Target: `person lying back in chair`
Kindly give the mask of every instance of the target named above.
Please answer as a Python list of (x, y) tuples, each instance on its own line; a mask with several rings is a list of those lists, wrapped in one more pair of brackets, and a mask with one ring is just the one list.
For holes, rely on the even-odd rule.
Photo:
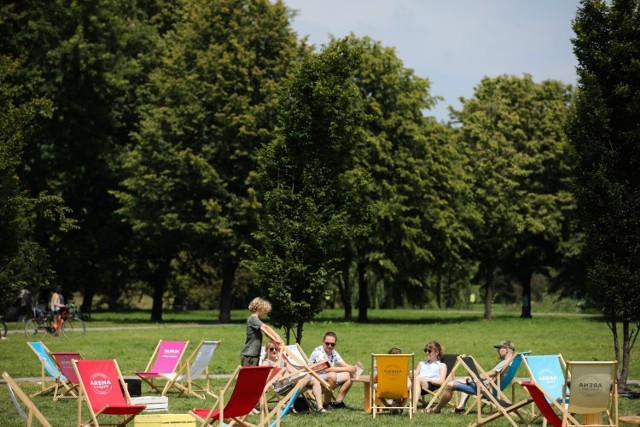
[[(465, 406), (469, 395), (475, 395), (477, 391), (477, 385), (468, 377), (465, 382), (453, 381), (447, 383), (438, 403), (436, 407), (428, 412), (439, 413), (444, 406), (449, 402), (452, 397), (454, 391), (459, 391), (463, 393), (459, 406), (455, 410), (456, 413), (461, 414), (465, 412)], [(513, 358), (515, 347), (511, 340), (504, 340), (492, 346), (496, 349), (501, 360), (494, 368), (480, 376), (480, 380), (486, 380), (490, 378), (495, 378), (502, 370), (508, 366), (508, 362)]]

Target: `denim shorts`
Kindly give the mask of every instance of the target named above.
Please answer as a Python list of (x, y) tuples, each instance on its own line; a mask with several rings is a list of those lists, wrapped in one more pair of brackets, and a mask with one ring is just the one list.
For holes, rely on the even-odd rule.
[(476, 394), (477, 390), (476, 384), (475, 383), (471, 384), (456, 382), (455, 385), (455, 389), (458, 391), (469, 394), (474, 395)]

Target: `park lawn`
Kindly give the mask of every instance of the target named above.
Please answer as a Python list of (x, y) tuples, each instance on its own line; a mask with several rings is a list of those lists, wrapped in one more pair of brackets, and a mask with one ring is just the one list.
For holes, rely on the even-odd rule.
[[(369, 368), (372, 352), (386, 352), (392, 345), (416, 354), (416, 362), (423, 356), (422, 349), (427, 340), (438, 340), (448, 353), (472, 354), (485, 369), (490, 369), (497, 362), (497, 354), (491, 345), (503, 339), (511, 339), (520, 350), (530, 350), (535, 354), (561, 353), (568, 360), (612, 360), (613, 355), (611, 334), (605, 323), (594, 315), (560, 314), (535, 314), (533, 319), (519, 319), (519, 313), (505, 310), (496, 314), (492, 321), (484, 321), (480, 311), (371, 310), (369, 324), (341, 321), (341, 310), (328, 310), (318, 316), (318, 320), (305, 325), (302, 347), (308, 355), (319, 344), (325, 331), (332, 330), (338, 334), (337, 349), (350, 364), (359, 361)], [(145, 368), (158, 340), (190, 340), (187, 355), (201, 339), (221, 340), (222, 344), (215, 354), (210, 367), (213, 374), (230, 374), (239, 363), (239, 352), (244, 340), (244, 320), (247, 312), (234, 312), (231, 324), (216, 324), (217, 312), (197, 312), (188, 313), (167, 313), (166, 323), (153, 324), (143, 319), (149, 313), (97, 313), (87, 325), (87, 334), (83, 337), (53, 338), (49, 336), (43, 340), (51, 351), (78, 351), (86, 358), (116, 358), (125, 377)], [(372, 422), (386, 426), (423, 424), (427, 421), (444, 426), (463, 426), (473, 421), (473, 416), (458, 416), (448, 413), (437, 415), (416, 414), (411, 423), (406, 416), (383, 416), (371, 421), (371, 416), (361, 412), (363, 401), (362, 384), (354, 384), (346, 400), (349, 409), (334, 411), (324, 416), (313, 414), (294, 415), (284, 420), (284, 425), (335, 426), (346, 424), (361, 425)], [(11, 333), (8, 340), (0, 342), (1, 370), (6, 370), (15, 378), (39, 376), (40, 370), (36, 357), (26, 345), (27, 338), (23, 334)], [(50, 420), (54, 427), (73, 425), (77, 411), (76, 400), (52, 401), (50, 396), (34, 397), (34, 402)], [(0, 389), (0, 426), (22, 426), (9, 400), (6, 388)], [(196, 406), (203, 406), (204, 402), (192, 397), (170, 397), (170, 413), (184, 413)], [(640, 414), (640, 401), (621, 398), (619, 411), (623, 414)], [(629, 378), (640, 379), (640, 366), (637, 348), (632, 355)], [(36, 390), (37, 383), (20, 382), (29, 394)], [(227, 380), (215, 379), (214, 387), (222, 387)], [(501, 420), (492, 424), (497, 426), (510, 425)], [(149, 389), (143, 387), (143, 394), (150, 395)]]

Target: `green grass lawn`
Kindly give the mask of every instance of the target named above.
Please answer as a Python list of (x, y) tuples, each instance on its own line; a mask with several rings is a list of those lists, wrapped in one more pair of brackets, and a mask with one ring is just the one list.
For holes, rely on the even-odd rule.
[[(360, 361), (369, 369), (372, 352), (385, 353), (392, 345), (416, 354), (416, 362), (423, 357), (422, 348), (427, 341), (438, 340), (448, 353), (464, 353), (473, 355), (484, 368), (489, 369), (497, 362), (497, 354), (491, 345), (503, 339), (511, 339), (521, 351), (530, 350), (535, 354), (561, 353), (568, 360), (610, 360), (614, 358), (611, 334), (605, 323), (595, 316), (571, 313), (535, 314), (533, 319), (519, 319), (519, 311), (499, 308), (491, 321), (484, 321), (480, 310), (463, 311), (371, 310), (369, 324), (341, 321), (342, 312), (338, 310), (325, 310), (317, 320), (306, 325), (301, 345), (308, 355), (319, 344), (325, 331), (335, 331), (338, 336), (337, 349), (350, 364)], [(216, 324), (217, 312), (199, 311), (190, 313), (167, 313), (162, 324), (150, 324), (147, 312), (95, 313), (92, 321), (87, 323), (87, 334), (83, 337), (53, 338), (49, 336), (43, 340), (51, 351), (78, 351), (86, 358), (116, 358), (125, 377), (145, 368), (158, 340), (190, 340), (187, 355), (200, 339), (222, 340), (222, 344), (214, 356), (210, 368), (213, 374), (230, 374), (239, 363), (239, 352), (244, 340), (244, 321), (247, 311), (234, 311), (231, 324)], [(289, 416), (283, 421), (284, 425), (330, 426), (378, 424), (382, 426), (434, 424), (444, 426), (464, 426), (473, 421), (473, 416), (458, 416), (449, 412), (438, 415), (416, 414), (411, 422), (407, 416), (380, 416), (374, 421), (370, 415), (362, 412), (363, 400), (363, 384), (354, 384), (346, 400), (349, 409), (334, 411), (326, 415), (302, 414)], [(1, 370), (6, 370), (15, 378), (39, 376), (40, 368), (36, 357), (26, 345), (27, 338), (22, 333), (11, 333), (8, 340), (0, 341)], [(50, 396), (33, 398), (36, 405), (49, 419), (54, 427), (73, 425), (77, 411), (77, 401), (69, 399), (53, 402)], [(5, 387), (0, 387), (0, 426), (12, 427), (24, 425), (13, 408)], [(191, 397), (169, 397), (170, 413), (186, 413), (191, 407), (211, 405), (211, 400), (204, 401)], [(640, 401), (621, 398), (620, 414), (640, 414)], [(640, 362), (634, 349), (629, 378), (640, 379)], [(21, 385), (28, 394), (34, 392), (38, 385), (22, 381)], [(218, 378), (214, 383), (216, 388), (222, 387), (226, 381)], [(492, 425), (507, 426), (507, 422), (499, 421)], [(151, 395), (148, 389), (143, 386), (143, 395)], [(19, 326), (10, 324), (14, 330)]]

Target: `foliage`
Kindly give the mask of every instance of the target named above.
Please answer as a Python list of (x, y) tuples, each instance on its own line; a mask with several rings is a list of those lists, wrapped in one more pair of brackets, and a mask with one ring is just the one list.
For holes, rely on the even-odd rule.
[[(640, 330), (640, 191), (640, 177), (637, 172), (640, 166), (640, 130), (637, 125), (640, 114), (640, 83), (637, 78), (640, 67), (640, 35), (638, 31), (639, 5), (638, 1), (615, 1), (610, 4), (604, 1), (584, 0), (580, 8), (573, 26), (577, 36), (574, 42), (574, 50), (578, 59), (579, 90), (568, 126), (575, 165), (575, 192), (579, 207), (580, 219), (586, 232), (586, 251), (588, 262), (588, 287), (591, 297), (601, 309), (611, 328), (617, 359), (622, 361), (619, 381), (623, 389), (626, 383), (630, 361), (630, 353)], [(621, 337), (618, 331), (618, 323), (622, 324)]]
[(34, 290), (47, 285), (53, 276), (48, 257), (43, 249), (34, 239), (36, 219), (46, 219), (60, 231), (67, 231), (74, 228), (74, 221), (68, 218), (69, 210), (60, 198), (42, 193), (33, 197), (25, 188), (18, 173), (22, 161), (25, 140), (33, 130), (34, 117), (51, 114), (51, 103), (43, 99), (35, 99), (28, 102), (16, 104), (14, 101), (19, 89), (11, 84), (21, 64), (5, 56), (0, 56), (0, 243), (0, 313), (4, 312), (8, 305), (16, 299), (19, 289), (24, 288)]
[(453, 117), (460, 123), (459, 142), (465, 149), (473, 180), (474, 202), (483, 219), (473, 231), (474, 239), (473, 255), (480, 263), (480, 276), (485, 288), (485, 315), (490, 318), (495, 284), (500, 274), (506, 276), (508, 282), (515, 279), (529, 289), (527, 305), (523, 301), (523, 317), (531, 316), (524, 309), (530, 307), (530, 279), (535, 272), (545, 273), (558, 264), (559, 254), (572, 213), (575, 208), (568, 182), (567, 143), (563, 128), (571, 94), (570, 88), (557, 81), (534, 82), (529, 74), (521, 77), (503, 75), (495, 78), (486, 78), (476, 87), (473, 99), (463, 100), (463, 111), (453, 113)]
[(363, 113), (358, 89), (353, 80), (353, 71), (360, 60), (361, 51), (350, 48), (343, 40), (304, 60), (282, 90), (279, 119), (280, 125), (276, 139), (263, 150), (261, 160), (262, 177), (265, 189), (264, 204), (264, 216), (257, 237), (261, 245), (254, 266), (257, 281), (267, 292), (273, 306), (272, 317), (275, 324), (286, 328), (288, 334), (295, 325), (297, 341), (302, 339), (302, 325), (320, 311), (327, 283), (337, 270), (344, 246), (355, 237), (366, 233), (366, 207), (359, 203), (361, 194), (366, 191), (367, 177), (362, 171), (354, 168), (356, 148), (362, 136)]

